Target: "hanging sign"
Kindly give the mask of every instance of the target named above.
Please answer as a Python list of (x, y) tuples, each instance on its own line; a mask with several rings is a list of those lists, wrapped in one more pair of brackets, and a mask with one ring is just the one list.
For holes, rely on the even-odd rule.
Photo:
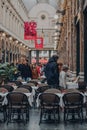
[(43, 38), (41, 37), (37, 37), (35, 40), (35, 48), (38, 49), (42, 49), (43, 47)]
[(36, 28), (37, 26), (36, 22), (32, 21), (30, 22), (24, 22), (24, 39), (27, 40), (32, 40), (36, 38), (37, 34)]

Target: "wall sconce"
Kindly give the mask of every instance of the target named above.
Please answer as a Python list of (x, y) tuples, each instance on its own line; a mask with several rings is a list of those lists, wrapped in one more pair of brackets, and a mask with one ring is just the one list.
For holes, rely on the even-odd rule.
[(57, 10), (56, 13), (57, 14), (65, 15), (65, 10)]
[(56, 15), (55, 13), (54, 18), (54, 19), (58, 19), (59, 18), (57, 13)]
[(65, 10), (60, 11), (62, 10), (57, 10), (55, 16), (54, 14), (54, 19), (58, 19), (59, 18), (59, 14), (64, 15), (65, 15)]
[(59, 41), (56, 40), (53, 42), (57, 43)]
[(4, 33), (2, 33), (2, 36), (5, 37), (7, 35)]
[(55, 40), (59, 39), (57, 38), (59, 37), (54, 37)]
[(21, 46), (24, 44), (20, 43)]
[(57, 36), (58, 34), (58, 32), (55, 32), (54, 35)]
[(55, 29), (59, 28), (57, 27), (59, 26), (55, 25)]
[(63, 23), (59, 23), (57, 20), (56, 25), (64, 26), (63, 25)]
[(56, 30), (57, 34), (58, 32), (61, 33), (61, 31), (60, 30)]
[(14, 41), (17, 43), (18, 43), (18, 40)]
[(12, 39), (12, 37), (9, 37), (10, 42)]

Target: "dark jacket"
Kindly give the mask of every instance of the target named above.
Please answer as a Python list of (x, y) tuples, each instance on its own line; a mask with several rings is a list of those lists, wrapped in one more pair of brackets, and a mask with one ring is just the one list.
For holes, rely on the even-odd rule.
[(46, 79), (47, 77), (47, 83), (50, 85), (55, 85), (59, 86), (59, 72), (58, 68), (57, 59), (54, 58), (56, 57), (51, 57), (46, 65), (45, 70), (44, 68)]
[(29, 65), (21, 64), (18, 66), (18, 69), (21, 73), (22, 78), (26, 78), (30, 77), (31, 79), (32, 75), (31, 69)]

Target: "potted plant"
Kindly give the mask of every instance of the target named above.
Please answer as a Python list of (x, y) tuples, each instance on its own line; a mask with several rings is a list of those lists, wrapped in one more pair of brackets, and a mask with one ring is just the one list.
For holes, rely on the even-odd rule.
[(17, 67), (9, 64), (10, 63), (3, 63), (5, 64), (0, 64), (0, 84), (2, 84), (2, 82), (6, 82), (10, 81), (15, 80), (15, 76), (20, 72), (17, 70)]

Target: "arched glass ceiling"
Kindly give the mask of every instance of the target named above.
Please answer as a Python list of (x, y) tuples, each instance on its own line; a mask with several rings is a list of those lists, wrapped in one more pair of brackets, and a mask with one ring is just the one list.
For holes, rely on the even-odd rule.
[(58, 7), (58, 2), (61, 0), (22, 0), (26, 7), (28, 11), (32, 9), (36, 4), (41, 3), (47, 3), (54, 7), (56, 10)]

